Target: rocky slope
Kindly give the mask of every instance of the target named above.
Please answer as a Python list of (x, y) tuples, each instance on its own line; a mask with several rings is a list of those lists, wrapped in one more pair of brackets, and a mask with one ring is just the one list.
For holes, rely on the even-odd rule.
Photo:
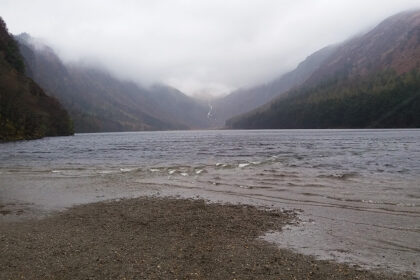
[(62, 62), (52, 49), (26, 34), (22, 34), (16, 37), (20, 44), (21, 50), (24, 56), (26, 65), (32, 78), (36, 81), (48, 92), (60, 100), (69, 112), (74, 121), (76, 132), (96, 132), (119, 131), (190, 129), (208, 126), (207, 112), (208, 108), (177, 90), (164, 85), (158, 85), (148, 88), (142, 87), (132, 82), (120, 80), (114, 77), (105, 70), (97, 68), (66, 64)]

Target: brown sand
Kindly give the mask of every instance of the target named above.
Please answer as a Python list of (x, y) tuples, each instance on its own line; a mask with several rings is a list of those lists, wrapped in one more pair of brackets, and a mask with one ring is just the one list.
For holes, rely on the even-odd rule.
[(91, 204), (75, 207), (69, 210), (44, 219), (20, 222), (7, 222), (0, 224), (0, 279), (413, 279), (407, 275), (386, 275), (365, 271), (360, 271), (346, 265), (323, 261), (317, 261), (312, 258), (280, 249), (257, 237), (270, 230), (278, 230), (293, 219), (293, 214), (265, 211), (249, 206), (208, 204), (201, 200), (184, 200), (153, 198), (139, 198), (126, 200)]

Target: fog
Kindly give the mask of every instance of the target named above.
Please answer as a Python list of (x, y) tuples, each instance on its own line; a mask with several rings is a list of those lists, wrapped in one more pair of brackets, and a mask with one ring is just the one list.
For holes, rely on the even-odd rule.
[(119, 77), (136, 81), (143, 84), (164, 83), (171, 85), (191, 95), (216, 95), (225, 94), (234, 89), (268, 81), (293, 68), (309, 54), (327, 45), (339, 42), (368, 30), (388, 16), (409, 9), (420, 7), (418, 0), (354, 0), (350, 1), (304, 0), (287, 1), (281, 0), (161, 0), (145, 1), (77, 0), (67, 1), (45, 0), (0, 0), (0, 13), (12, 34), (26, 32), (45, 41), (56, 50), (60, 57), (67, 62), (79, 62), (101, 65)]

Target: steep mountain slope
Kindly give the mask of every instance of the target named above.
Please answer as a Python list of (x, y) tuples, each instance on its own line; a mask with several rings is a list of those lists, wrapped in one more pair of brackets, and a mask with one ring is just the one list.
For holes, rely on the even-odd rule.
[(227, 127), (238, 128), (352, 128), (375, 127), (420, 127), (420, 11), (410, 11), (393, 16), (384, 21), (375, 28), (363, 36), (350, 40), (340, 45), (336, 49), (308, 79), (298, 88), (290, 91), (268, 104), (247, 114), (233, 118), (227, 122)]
[(4, 22), (0, 17), (0, 141), (4, 141), (30, 139), (40, 138), (46, 136), (70, 135), (73, 134), (72, 124), (67, 113), (55, 99), (46, 95), (42, 89), (34, 82), (25, 75), (25, 67), (17, 43), (8, 32)]
[(163, 130), (199, 128), (208, 126), (207, 107), (200, 104), (177, 90), (163, 85), (159, 85), (148, 88), (143, 88), (134, 83), (117, 79), (103, 70), (75, 65), (66, 65), (58, 57), (52, 49), (40, 43), (25, 33), (17, 36), (29, 73), (45, 90), (58, 98), (68, 110), (74, 121), (76, 132), (130, 131), (143, 130)]
[(318, 51), (306, 58), (303, 62), (298, 65), (296, 69), (283, 75), (271, 82), (248, 89), (242, 89), (235, 91), (224, 97), (213, 101), (213, 114), (216, 119), (214, 123), (219, 126), (223, 126), (226, 120), (232, 117), (252, 110), (270, 101), (274, 98), (289, 90), (294, 87), (298, 86), (308, 79), (333, 52), (336, 48), (336, 46), (328, 46)]

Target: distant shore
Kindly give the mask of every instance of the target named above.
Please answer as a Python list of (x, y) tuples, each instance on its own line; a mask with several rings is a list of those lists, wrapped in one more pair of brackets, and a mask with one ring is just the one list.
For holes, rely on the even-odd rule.
[(79, 206), (43, 219), (17, 222), (3, 222), (0, 228), (0, 279), (19, 279), (23, 278), (40, 279), (413, 279), (408, 275), (387, 275), (356, 269), (347, 265), (315, 260), (311, 257), (300, 255), (277, 247), (258, 238), (267, 231), (277, 230), (294, 219), (293, 213), (266, 211), (251, 206), (233, 205), (209, 204), (202, 200), (191, 200), (152, 198), (142, 198), (96, 203)]

